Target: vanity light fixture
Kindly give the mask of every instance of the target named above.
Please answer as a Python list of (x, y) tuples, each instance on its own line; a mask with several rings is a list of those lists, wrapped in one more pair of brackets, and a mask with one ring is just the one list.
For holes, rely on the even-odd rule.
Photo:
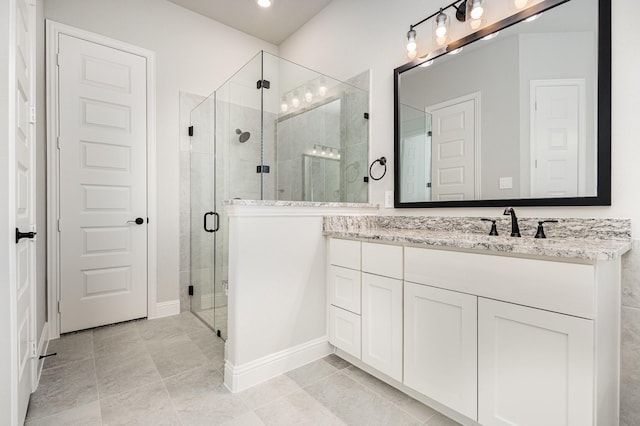
[(311, 103), (313, 99), (313, 94), (309, 86), (305, 90), (305, 95), (304, 95), (306, 103)]
[(415, 58), (417, 54), (417, 47), (416, 36), (417, 34), (415, 30), (411, 27), (407, 34), (407, 42), (406, 46), (407, 52), (408, 57), (411, 59)]
[(449, 23), (449, 19), (447, 15), (441, 9), (439, 13), (436, 17), (435, 24), (435, 33), (438, 38), (444, 37), (447, 35)]
[[(453, 3), (441, 8), (436, 12), (409, 27), (406, 38), (407, 40), (406, 44), (407, 54), (410, 59), (415, 59), (418, 55), (418, 51), (416, 27), (433, 18), (433, 30), (435, 35), (434, 40), (438, 46), (445, 46), (449, 40), (449, 28), (451, 19), (446, 11), (451, 8), (455, 10), (455, 16), (458, 22), (467, 22), (473, 31), (477, 29), (485, 23), (486, 7), (487, 0), (455, 0)], [(522, 2), (527, 0), (513, 0)]]
[(273, 0), (257, 0), (257, 4), (261, 7), (266, 8), (271, 7), (273, 3)]
[(320, 77), (318, 84), (318, 94), (321, 98), (322, 97), (326, 96), (327, 92), (327, 90), (326, 81), (324, 77)]
[(296, 92), (295, 91), (291, 100), (291, 106), (294, 108), (298, 108), (300, 104), (300, 102), (297, 91)]
[(284, 95), (282, 96), (281, 107), (281, 111), (282, 113), (286, 113), (288, 111), (289, 107), (286, 96)]

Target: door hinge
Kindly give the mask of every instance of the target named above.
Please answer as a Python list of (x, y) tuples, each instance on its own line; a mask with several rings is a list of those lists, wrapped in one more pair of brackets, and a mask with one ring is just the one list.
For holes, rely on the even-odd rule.
[(58, 135), (56, 138), (56, 147), (59, 151), (61, 147), (60, 141), (60, 137)]
[(262, 88), (266, 89), (270, 89), (270, 81), (266, 80), (262, 79), (264, 80), (258, 80), (256, 84), (257, 89), (261, 89)]
[(57, 219), (57, 228), (58, 232), (61, 232), (61, 220), (59, 219)]
[(256, 173), (270, 173), (270, 166), (266, 165), (258, 165), (256, 168)]
[(32, 341), (31, 344), (31, 357), (34, 358), (38, 356), (37, 353), (37, 346), (35, 341)]
[(58, 301), (57, 304), (57, 312), (60, 313), (61, 313), (60, 301)]
[(30, 108), (30, 117), (29, 122), (33, 124), (34, 123), (36, 123), (36, 107), (32, 106)]
[(369, 114), (370, 113), (366, 112), (364, 114), (364, 119), (368, 120), (369, 118)]
[(57, 53), (56, 56), (56, 66), (59, 67), (60, 67), (61, 62), (60, 53)]
[(188, 134), (189, 136), (193, 136), (194, 134), (194, 126), (189, 126), (188, 129)]

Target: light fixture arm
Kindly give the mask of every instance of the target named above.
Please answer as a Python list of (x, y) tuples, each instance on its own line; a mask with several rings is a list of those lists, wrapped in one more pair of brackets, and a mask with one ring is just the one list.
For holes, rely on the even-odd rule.
[(414, 28), (435, 17), (442, 12), (453, 7), (456, 11), (456, 16), (459, 21), (458, 15), (458, 11), (461, 7), (466, 17), (466, 11), (462, 4), (463, 2), (466, 7), (466, 0), (455, 0), (455, 1), (444, 7), (432, 14), (418, 22), (414, 24), (410, 25), (410, 29), (414, 29)]

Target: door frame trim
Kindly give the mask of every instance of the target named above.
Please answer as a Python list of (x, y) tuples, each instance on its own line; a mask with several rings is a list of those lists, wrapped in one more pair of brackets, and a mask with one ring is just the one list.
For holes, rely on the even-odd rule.
[(147, 59), (147, 101), (147, 213), (149, 220), (147, 231), (147, 318), (154, 318), (156, 314), (157, 286), (157, 243), (156, 188), (156, 99), (155, 52), (127, 43), (50, 20), (46, 20), (46, 86), (47, 102), (46, 107), (47, 129), (47, 258), (48, 321), (50, 328), (50, 339), (58, 338), (60, 334), (60, 316), (58, 310), (58, 303), (60, 299), (60, 252), (58, 225), (59, 201), (59, 157), (57, 148), (58, 124), (58, 71), (57, 67), (58, 35), (64, 34), (140, 56)]

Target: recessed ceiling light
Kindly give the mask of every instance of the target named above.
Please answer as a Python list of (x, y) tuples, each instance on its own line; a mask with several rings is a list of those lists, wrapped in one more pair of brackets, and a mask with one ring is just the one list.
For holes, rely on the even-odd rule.
[(271, 0), (257, 0), (257, 3), (260, 7), (267, 8), (271, 6), (272, 6), (273, 1)]

